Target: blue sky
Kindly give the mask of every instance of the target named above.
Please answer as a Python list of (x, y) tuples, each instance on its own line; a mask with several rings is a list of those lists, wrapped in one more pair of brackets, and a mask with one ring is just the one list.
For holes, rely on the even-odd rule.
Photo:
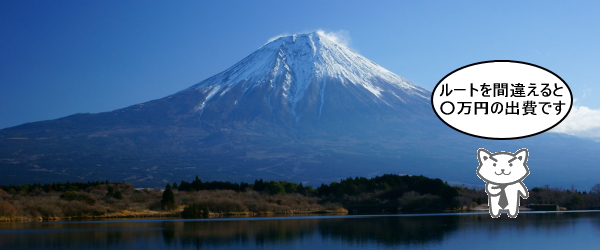
[(577, 105), (559, 132), (600, 138), (600, 57), (600, 1), (567, 2), (561, 1), (428, 1), (302, 1), (2, 1), (0, 12), (0, 129), (28, 122), (58, 118), (76, 113), (94, 113), (112, 110), (163, 97), (186, 88), (228, 68), (277, 35), (312, 32), (318, 29), (338, 34), (347, 40), (349, 47), (393, 72), (429, 90), (446, 74), (464, 65), (487, 60), (518, 60), (540, 65), (560, 75), (572, 89)]

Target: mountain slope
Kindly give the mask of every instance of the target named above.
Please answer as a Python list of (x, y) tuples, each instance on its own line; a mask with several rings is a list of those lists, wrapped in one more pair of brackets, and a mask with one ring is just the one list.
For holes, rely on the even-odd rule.
[[(278, 133), (294, 134), (303, 130), (324, 129), (351, 130), (360, 131), (365, 128), (352, 126), (358, 121), (366, 119), (383, 119), (389, 116), (410, 119), (416, 115), (421, 115), (429, 105), (429, 92), (361, 56), (350, 49), (334, 43), (319, 31), (314, 33), (281, 37), (265, 45), (233, 66), (226, 70), (168, 98), (176, 99), (178, 103), (184, 103), (190, 113), (196, 114), (204, 127), (237, 130), (250, 127), (254, 130), (261, 128), (265, 131), (282, 130)], [(405, 116), (399, 116), (398, 112), (410, 114)], [(146, 109), (141, 104), (137, 109)], [(265, 124), (280, 126), (274, 128)]]
[[(325, 98), (327, 84), (342, 85), (347, 88), (359, 88), (351, 92), (354, 101), (371, 102), (377, 106), (385, 106), (398, 109), (405, 103), (424, 102), (429, 96), (429, 92), (394, 74), (347, 48), (333, 42), (320, 32), (314, 33), (281, 37), (265, 45), (227, 70), (216, 75), (184, 91), (199, 91), (203, 93), (203, 98), (195, 108), (203, 113), (207, 107), (217, 102), (222, 98), (228, 99), (226, 95), (233, 95), (229, 99), (240, 101), (250, 98), (255, 91), (262, 95), (267, 94), (266, 103), (273, 112), (280, 110), (289, 111), (297, 120), (301, 120), (304, 113), (311, 108), (318, 112), (318, 117), (322, 116), (322, 109), (325, 104)], [(241, 104), (234, 101), (233, 106)]]
[[(548, 134), (522, 140), (506, 141), (492, 141), (469, 137), (447, 127), (434, 115), (429, 102), (430, 92), (394, 74), (345, 47), (335, 43), (321, 32), (305, 34), (282, 37), (268, 43), (230, 68), (191, 87), (163, 98), (109, 112), (94, 114), (78, 114), (50, 121), (35, 122), (0, 130), (0, 169), (5, 174), (0, 176), (0, 184), (43, 182), (100, 180), (127, 181), (139, 186), (161, 187), (164, 183), (190, 179), (197, 175), (206, 180), (252, 181), (258, 178), (295, 181), (316, 185), (352, 176), (372, 176), (387, 173), (426, 175), (460, 183), (481, 184), (475, 173), (477, 163), (474, 152), (482, 146), (492, 151), (514, 151), (522, 147), (530, 148), (531, 183), (569, 186), (573, 184), (591, 186), (594, 182), (594, 174), (600, 174), (592, 165), (600, 159), (595, 153), (599, 144), (575, 138)], [(574, 172), (573, 178), (564, 178)]]

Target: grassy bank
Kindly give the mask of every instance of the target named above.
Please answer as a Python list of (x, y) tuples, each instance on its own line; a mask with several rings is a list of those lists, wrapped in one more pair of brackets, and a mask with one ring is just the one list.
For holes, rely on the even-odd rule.
[(241, 192), (230, 190), (174, 191), (175, 207), (168, 209), (161, 206), (163, 190), (153, 189), (136, 190), (131, 185), (123, 183), (106, 183), (80, 190), (63, 192), (35, 190), (27, 193), (15, 190), (7, 191), (0, 189), (0, 222), (30, 221), (46, 221), (69, 220), (123, 218), (182, 218), (186, 207), (193, 204), (209, 210), (206, 217), (245, 216), (261, 216), (322, 213), (348, 213), (340, 204), (320, 204), (321, 199), (317, 197), (311, 197), (298, 194), (278, 194), (272, 195), (267, 192), (259, 192), (252, 190)]
[[(449, 210), (470, 210), (487, 202), (487, 195), (482, 188), (452, 187), (441, 180), (418, 176), (385, 175), (372, 178), (349, 178), (314, 188), (284, 181), (269, 181), (257, 180), (253, 183), (203, 182), (197, 177), (191, 182), (167, 184), (165, 189), (135, 189), (131, 184), (102, 182), (44, 184), (0, 186), (0, 221), (43, 221), (120, 218), (206, 218), (230, 216), (264, 216), (333, 213), (411, 213), (433, 212)], [(536, 204), (555, 204), (568, 209), (600, 209), (600, 192), (582, 192), (575, 190), (566, 190), (543, 188), (532, 188), (528, 200), (522, 200), (521, 205)]]

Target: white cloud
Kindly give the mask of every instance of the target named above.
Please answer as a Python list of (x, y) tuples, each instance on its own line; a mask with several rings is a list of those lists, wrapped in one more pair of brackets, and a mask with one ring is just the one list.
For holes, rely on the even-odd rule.
[(568, 116), (561, 123), (548, 132), (564, 133), (565, 134), (581, 137), (600, 139), (600, 109), (596, 110), (583, 106), (573, 106)]
[(267, 44), (281, 37), (289, 36), (291, 35), (287, 33), (283, 33), (278, 35), (277, 35), (269, 39), (266, 44)]
[(349, 47), (350, 41), (350, 36), (348, 31), (344, 30), (335, 31), (331, 32), (326, 32), (322, 30), (317, 30), (316, 32), (320, 35), (324, 36), (336, 43), (344, 46)]
[[(349, 47), (350, 41), (350, 35), (348, 31), (344, 30), (335, 31), (331, 32), (327, 32), (319, 29), (315, 32), (323, 36), (336, 43), (344, 46)], [(270, 38), (265, 44), (267, 44), (281, 37), (290, 36), (293, 34), (286, 33), (282, 33), (282, 34), (277, 35)], [(297, 33), (295, 34), (303, 34), (313, 32), (311, 31), (307, 32), (303, 32)]]

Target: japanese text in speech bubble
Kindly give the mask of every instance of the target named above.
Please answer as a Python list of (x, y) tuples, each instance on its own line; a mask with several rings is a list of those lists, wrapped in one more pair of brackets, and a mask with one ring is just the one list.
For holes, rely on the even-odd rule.
[(566, 118), (571, 109), (573, 98), (569, 86), (556, 74), (542, 67), (524, 62), (504, 60), (500, 61), (486, 61), (468, 65), (460, 68), (447, 75), (438, 82), (432, 93), (431, 102), (437, 116), (449, 126), (460, 132), (477, 137), (491, 139), (516, 139), (535, 135), (546, 131), (554, 127)]

